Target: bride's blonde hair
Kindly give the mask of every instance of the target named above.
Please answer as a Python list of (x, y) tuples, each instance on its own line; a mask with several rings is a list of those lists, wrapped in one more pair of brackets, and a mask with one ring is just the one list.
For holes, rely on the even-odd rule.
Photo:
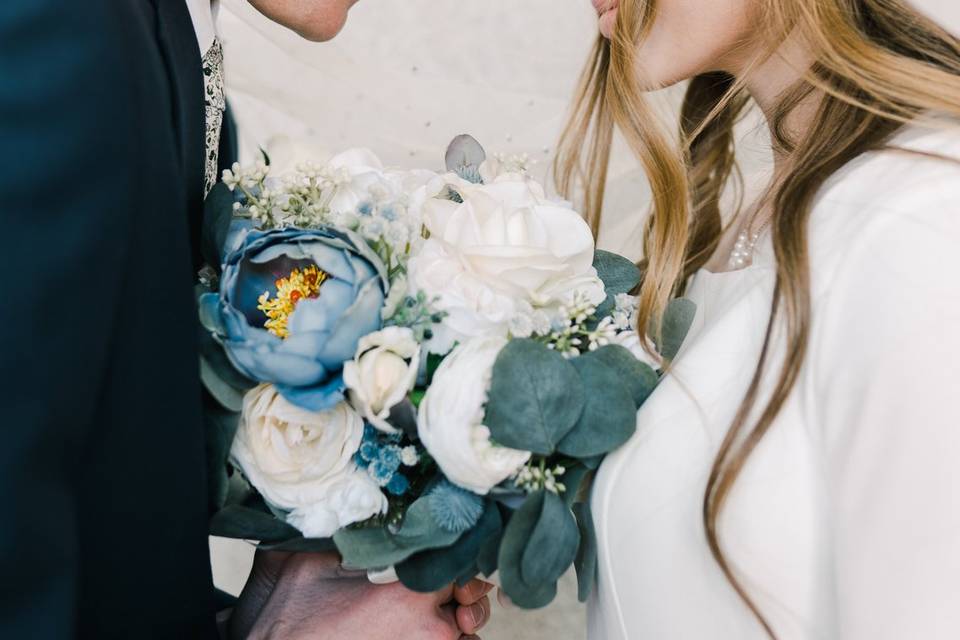
[[(714, 461), (703, 503), (703, 519), (710, 548), (721, 569), (772, 638), (773, 631), (736, 576), (721, 549), (717, 528), (718, 516), (742, 468), (784, 404), (797, 378), (807, 350), (811, 316), (807, 221), (815, 195), (829, 177), (862, 153), (881, 148), (899, 128), (932, 112), (960, 117), (960, 41), (898, 0), (764, 0), (762, 32), (770, 56), (789, 35), (805, 45), (815, 61), (796, 85), (782, 96), (771, 123), (774, 147), (790, 156), (790, 170), (772, 196), (772, 234), (777, 264), (776, 285), (764, 347), (749, 389)], [(639, 287), (639, 329), (656, 328), (668, 299), (682, 293), (689, 279), (716, 251), (723, 229), (719, 202), (726, 186), (737, 175), (733, 127), (749, 102), (742, 78), (711, 72), (691, 79), (680, 114), (680, 149), (672, 136), (653, 125), (658, 120), (646, 102), (638, 71), (638, 46), (652, 26), (656, 13), (656, 0), (622, 0), (612, 40), (599, 38), (581, 79), (572, 117), (563, 135), (555, 168), (556, 184), (569, 196), (579, 184), (585, 189), (585, 208), (594, 233), (598, 232), (613, 133), (616, 127), (644, 168), (652, 189), (652, 207), (644, 237), (643, 281)], [(758, 389), (769, 356), (771, 333), (776, 321), (785, 328), (786, 360), (776, 373), (776, 384), (770, 400), (756, 412)], [(819, 98), (814, 124), (802, 135), (792, 135), (785, 123), (790, 112), (816, 91)]]

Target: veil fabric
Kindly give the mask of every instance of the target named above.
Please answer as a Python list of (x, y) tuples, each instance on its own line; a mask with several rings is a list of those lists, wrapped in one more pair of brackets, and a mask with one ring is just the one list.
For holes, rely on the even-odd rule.
[[(534, 174), (547, 181), (557, 141), (568, 111), (576, 82), (596, 34), (596, 16), (588, 0), (462, 0), (454, 3), (435, 0), (363, 0), (353, 7), (346, 29), (331, 43), (310, 43), (263, 17), (244, 0), (220, 0), (216, 28), (225, 48), (225, 85), (239, 128), (242, 161), (250, 162), (262, 148), (294, 153), (298, 148), (320, 159), (351, 147), (371, 147), (388, 166), (441, 168), (446, 144), (458, 133), (471, 133), (492, 153), (528, 153), (535, 161)], [(632, 155), (622, 145), (614, 147), (600, 245), (636, 259), (640, 257), (642, 228), (650, 200), (647, 182)], [(750, 134), (740, 151), (748, 182), (761, 181), (771, 167), (762, 121), (754, 117), (744, 129)], [(960, 36), (960, 0), (913, 0), (917, 8)], [(661, 93), (661, 106), (672, 129), (682, 86)]]

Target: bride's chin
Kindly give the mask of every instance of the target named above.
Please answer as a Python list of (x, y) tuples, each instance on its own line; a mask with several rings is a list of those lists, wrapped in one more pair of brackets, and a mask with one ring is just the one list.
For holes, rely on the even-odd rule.
[(609, 39), (612, 37), (616, 21), (618, 9), (614, 7), (614, 9), (607, 11), (600, 16), (599, 21), (599, 30), (601, 35)]

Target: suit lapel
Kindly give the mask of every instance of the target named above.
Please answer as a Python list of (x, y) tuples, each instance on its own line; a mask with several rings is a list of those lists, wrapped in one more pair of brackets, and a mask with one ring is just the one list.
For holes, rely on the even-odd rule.
[(167, 68), (173, 99), (173, 122), (176, 129), (180, 155), (181, 173), (187, 195), (190, 220), (191, 240), (195, 259), (199, 257), (200, 235), (204, 182), (205, 142), (205, 111), (202, 60), (192, 21), (184, 0), (153, 0), (158, 18), (158, 40)]

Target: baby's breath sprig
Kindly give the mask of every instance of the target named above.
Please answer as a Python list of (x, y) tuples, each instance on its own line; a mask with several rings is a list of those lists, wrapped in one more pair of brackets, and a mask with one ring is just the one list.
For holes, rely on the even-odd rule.
[(566, 491), (566, 486), (558, 480), (566, 471), (565, 467), (559, 464), (547, 469), (545, 457), (538, 460), (532, 460), (519, 470), (514, 480), (514, 485), (528, 493), (543, 490), (559, 495)]
[(430, 300), (424, 292), (420, 291), (413, 295), (407, 295), (397, 306), (395, 310), (388, 320), (388, 324), (412, 329), (416, 340), (420, 342), (428, 341), (433, 338), (433, 326), (442, 322), (446, 316), (445, 312), (439, 311), (434, 308), (434, 301)]
[(575, 357), (586, 351), (592, 351), (612, 343), (617, 331), (617, 326), (613, 317), (607, 316), (597, 322), (596, 313), (597, 307), (586, 299), (585, 295), (577, 293), (570, 304), (560, 307), (557, 315), (560, 319), (548, 334), (540, 336), (539, 340), (549, 348), (557, 351), (566, 357)]

